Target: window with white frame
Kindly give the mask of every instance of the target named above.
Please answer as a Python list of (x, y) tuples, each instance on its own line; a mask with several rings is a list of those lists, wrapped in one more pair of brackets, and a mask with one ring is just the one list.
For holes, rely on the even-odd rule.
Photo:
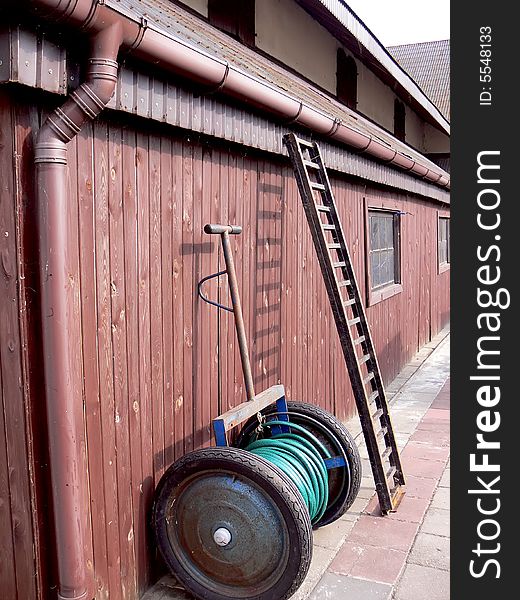
[(370, 290), (376, 290), (393, 284), (397, 284), (401, 282), (400, 271), (400, 218), (399, 213), (395, 212), (379, 210), (368, 210), (369, 224), (369, 250), (370, 272)]

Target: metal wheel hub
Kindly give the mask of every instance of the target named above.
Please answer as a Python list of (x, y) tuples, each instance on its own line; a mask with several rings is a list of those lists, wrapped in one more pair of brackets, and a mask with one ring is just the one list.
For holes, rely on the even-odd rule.
[(167, 529), (171, 548), (190, 575), (201, 584), (220, 593), (225, 593), (231, 598), (235, 595), (232, 589), (251, 589), (251, 595), (255, 595), (271, 587), (281, 576), (287, 563), (290, 540), (281, 512), (267, 492), (250, 479), (230, 472), (214, 470), (200, 472), (182, 482), (171, 499), (167, 516)]

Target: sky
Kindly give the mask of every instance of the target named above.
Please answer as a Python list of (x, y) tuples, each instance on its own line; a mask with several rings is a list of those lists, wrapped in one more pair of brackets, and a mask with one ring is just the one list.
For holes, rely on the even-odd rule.
[(450, 0), (345, 0), (350, 7), (380, 41), (385, 46), (446, 39), (450, 38)]

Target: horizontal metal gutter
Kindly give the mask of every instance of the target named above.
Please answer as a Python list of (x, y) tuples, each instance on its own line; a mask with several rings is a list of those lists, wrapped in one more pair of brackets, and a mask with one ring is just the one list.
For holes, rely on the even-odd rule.
[[(139, 39), (123, 40), (123, 46), (127, 52), (140, 59), (151, 63), (159, 68), (176, 74), (241, 101), (276, 115), (287, 122), (301, 125), (322, 136), (347, 145), (359, 153), (366, 154), (380, 161), (400, 168), (443, 188), (449, 188), (450, 176), (428, 159), (418, 160), (394, 148), (378, 137), (358, 130), (349, 124), (340, 121), (261, 80), (242, 71), (231, 64), (190, 45), (171, 34), (138, 17), (126, 5), (115, 0), (103, 0), (103, 10), (114, 11), (126, 22), (130, 22), (140, 30)], [(55, 5), (83, 5), (82, 0), (53, 0)], [(101, 4), (95, 0), (83, 0), (94, 8)], [(87, 30), (92, 24), (82, 26)]]
[[(429, 160), (417, 161), (410, 156), (392, 148), (381, 139), (366, 133), (360, 132), (350, 125), (340, 121), (306, 104), (264, 81), (244, 72), (227, 62), (210, 55), (163, 30), (157, 28), (151, 23), (147, 23), (140, 45), (131, 51), (134, 56), (152, 62), (159, 67), (196, 81), (222, 93), (274, 114), (288, 122), (301, 125), (320, 135), (348, 145), (359, 153), (365, 153), (379, 160), (410, 172), (441, 187), (449, 188), (449, 175)], [(135, 16), (125, 5), (114, 0), (105, 0), (105, 4), (128, 19), (134, 20)]]

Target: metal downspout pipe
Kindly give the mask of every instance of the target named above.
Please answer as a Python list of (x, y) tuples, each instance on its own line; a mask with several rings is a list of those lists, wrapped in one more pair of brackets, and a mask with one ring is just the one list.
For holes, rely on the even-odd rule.
[[(39, 233), (41, 309), (46, 399), (53, 504), (54, 508), (58, 574), (58, 600), (86, 600), (90, 585), (87, 577), (84, 553), (84, 538), (81, 509), (86, 475), (81, 467), (78, 437), (79, 428), (74, 415), (82, 397), (76, 392), (81, 389), (80, 374), (73, 369), (70, 330), (73, 303), (69, 261), (69, 232), (67, 227), (69, 206), (67, 194), (67, 143), (75, 137), (85, 123), (94, 119), (104, 108), (114, 92), (118, 70), (117, 56), (122, 40), (122, 26), (120, 21), (115, 20), (94, 33), (85, 81), (69, 97), (64, 104), (50, 115), (39, 131), (35, 145), (36, 186)], [(81, 9), (92, 7), (92, 2), (72, 3)]]

